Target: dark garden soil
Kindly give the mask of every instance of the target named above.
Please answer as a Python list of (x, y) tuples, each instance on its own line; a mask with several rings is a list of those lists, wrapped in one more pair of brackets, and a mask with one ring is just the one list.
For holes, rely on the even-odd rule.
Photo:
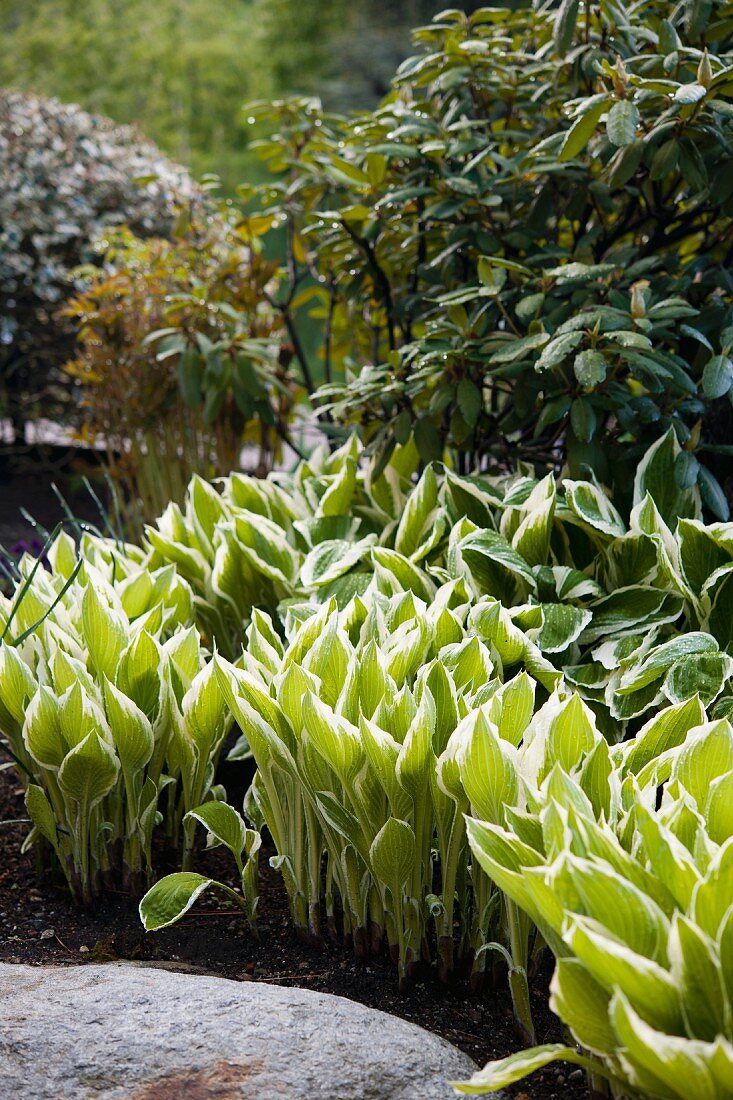
[[(261, 863), (259, 938), (254, 938), (238, 915), (213, 897), (173, 927), (150, 935), (142, 930), (133, 899), (122, 894), (106, 898), (93, 912), (76, 909), (63, 884), (47, 874), (38, 878), (33, 854), (20, 855), (20, 847), (28, 827), (20, 786), (12, 770), (0, 771), (0, 960), (11, 963), (71, 965), (123, 959), (171, 964), (174, 969), (212, 973), (240, 981), (262, 981), (337, 994), (407, 1019), (451, 1041), (480, 1063), (522, 1048), (522, 1041), (514, 1030), (510, 1001), (503, 988), (478, 995), (469, 992), (465, 980), (446, 987), (429, 976), (406, 995), (399, 995), (394, 968), (386, 961), (358, 962), (348, 948), (329, 942), (322, 950), (300, 943), (292, 933), (285, 892), (265, 853)], [(508, 1093), (524, 1100), (570, 1099), (588, 1096), (582, 1073), (570, 1066), (550, 1067)], [(548, 964), (534, 981), (533, 1006), (538, 1042), (562, 1041), (560, 1024), (547, 1008), (547, 985), (551, 968)], [(215, 850), (201, 855), (198, 870), (232, 882), (230, 865), (222, 852)]]
[[(97, 525), (102, 522), (98, 508), (83, 483), (83, 475), (89, 475), (98, 495), (106, 496), (105, 485), (99, 474), (97, 457), (91, 452), (76, 448), (46, 446), (18, 455), (0, 454), (0, 542), (7, 551), (21, 551), (25, 548), (39, 553), (44, 540), (40, 527), (50, 531), (67, 514), (54, 488), (54, 484), (74, 517)], [(34, 527), (33, 520), (40, 526)]]

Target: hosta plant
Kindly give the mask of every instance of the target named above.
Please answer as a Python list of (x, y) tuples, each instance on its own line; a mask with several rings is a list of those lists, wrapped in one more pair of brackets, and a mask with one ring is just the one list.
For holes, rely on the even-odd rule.
[(472, 819), (467, 823), (471, 848), (487, 874), (534, 921), (557, 957), (550, 1004), (568, 1027), (578, 1047), (545, 1045), (488, 1065), (458, 1091), (479, 1094), (499, 1089), (557, 1058), (583, 1065), (597, 1079), (607, 1079), (614, 1096), (679, 1100), (692, 1096), (725, 1098), (733, 1088), (733, 988), (730, 971), (733, 895), (730, 870), (733, 840), (730, 791), (733, 785), (733, 731), (727, 720), (707, 721), (699, 701), (695, 699), (657, 714), (631, 742), (609, 749), (603, 741), (585, 744), (581, 760), (558, 757), (552, 766), (541, 768), (526, 793), (526, 807), (504, 821)]
[(86, 903), (119, 876), (136, 891), (152, 868), (152, 844), (156, 828), (170, 845), (179, 848), (184, 867), (190, 864), (195, 838), (195, 821), (183, 815), (219, 793), (213, 784), (215, 762), (230, 722), (213, 666), (207, 665), (197, 632), (190, 624), (191, 592), (170, 566), (151, 572), (141, 566), (139, 550), (85, 535), (78, 560), (72, 539), (61, 534), (49, 550), (50, 573), (28, 557), (19, 564), (24, 579), (13, 596), (2, 601), (3, 638), (0, 644), (0, 727), (5, 748), (17, 766), (33, 828), (26, 844), (45, 842), (52, 848), (75, 896)]
[[(499, 940), (510, 957), (519, 1010), (531, 1034), (526, 985), (529, 928), (511, 902), (504, 905), (476, 863), (469, 860), (463, 818), (478, 794), (460, 754), (465, 743), (471, 746), (488, 714), (506, 736), (504, 764), (516, 781), (515, 748), (532, 713), (536, 692), (552, 691), (560, 676), (531, 644), (517, 650), (508, 645), (501, 618), (490, 611), (479, 633), (467, 625), (467, 589), (461, 581), (438, 587), (429, 605), (408, 592), (375, 593), (365, 600), (357, 596), (339, 613), (334, 600), (317, 609), (306, 604), (291, 607), (284, 643), (265, 614), (255, 611), (243, 658), (237, 667), (215, 657), (220, 686), (259, 767), (245, 804), (245, 813), (257, 827), (267, 826), (277, 850), (275, 861), (288, 890), (295, 927), (306, 938), (317, 941), (327, 932), (344, 934), (361, 956), (380, 951), (386, 937), (404, 983), (420, 961), (428, 962), (437, 954), (440, 973), (448, 978), (458, 957), (471, 961), (476, 982), (485, 971), (490, 945)], [(161, 921), (160, 904), (169, 888), (155, 887), (140, 908), (147, 927)], [(187, 909), (188, 899), (171, 887), (166, 923)], [(523, 669), (531, 664), (540, 686)], [(190, 881), (191, 896), (200, 884)]]
[(630, 513), (621, 514), (597, 482), (534, 476), (528, 469), (498, 478), (465, 478), (439, 465), (426, 467), (416, 481), (417, 454), (412, 444), (397, 449), (379, 476), (360, 461), (359, 447), (353, 439), (332, 455), (321, 451), (290, 474), (260, 480), (232, 474), (218, 492), (199, 479), (192, 481), (184, 509), (172, 505), (148, 533), (151, 566), (173, 562), (194, 589), (198, 621), (226, 655), (236, 656), (253, 607), (266, 609), (280, 633), (289, 601), (306, 598), (318, 605), (334, 597), (343, 606), (356, 592), (366, 598), (375, 590), (408, 591), (429, 602), (441, 581), (463, 580), (471, 603), (488, 596), (500, 602), (520, 645), (530, 642), (596, 710), (607, 735), (615, 740), (655, 706), (701, 693), (706, 704), (728, 707), (732, 664), (726, 650), (733, 639), (729, 609), (733, 582), (733, 537), (728, 524), (703, 525), (698, 488), (678, 486), (674, 474), (685, 454), (671, 430), (646, 452), (636, 471)]

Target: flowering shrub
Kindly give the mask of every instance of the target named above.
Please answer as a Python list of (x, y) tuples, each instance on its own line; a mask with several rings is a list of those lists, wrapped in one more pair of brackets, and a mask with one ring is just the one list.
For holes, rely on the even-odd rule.
[(93, 257), (93, 243), (115, 227), (126, 224), (142, 235), (169, 233), (177, 207), (201, 195), (185, 171), (171, 162), (154, 146), (132, 128), (116, 126), (109, 120), (88, 114), (75, 106), (6, 90), (0, 92), (0, 373), (2, 377), (4, 413), (10, 416), (18, 433), (24, 420), (44, 412), (58, 414), (68, 403), (68, 389), (58, 368), (72, 346), (68, 330), (55, 316), (70, 288), (72, 268)]

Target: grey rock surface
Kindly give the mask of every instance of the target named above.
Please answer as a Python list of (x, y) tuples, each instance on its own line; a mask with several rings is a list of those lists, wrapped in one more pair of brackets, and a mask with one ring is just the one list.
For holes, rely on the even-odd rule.
[(63, 1100), (85, 1098), (108, 1100), (409, 1100), (448, 1100), (456, 1095), (446, 1082), (472, 1074), (475, 1064), (447, 1042), (407, 1022), (342, 998), (310, 991), (117, 963), (63, 968), (0, 964), (0, 1096), (17, 1100)]

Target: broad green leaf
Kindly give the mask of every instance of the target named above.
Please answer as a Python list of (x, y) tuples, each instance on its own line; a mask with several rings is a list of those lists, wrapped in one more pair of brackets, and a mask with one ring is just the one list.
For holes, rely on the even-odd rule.
[(141, 901), (139, 908), (140, 917), (146, 931), (155, 931), (175, 923), (190, 909), (200, 895), (214, 884), (214, 880), (193, 872), (180, 872), (168, 876), (157, 882), (146, 894)]
[(559, 161), (566, 161), (572, 159), (581, 153), (596, 130), (601, 117), (608, 109), (608, 100), (605, 96), (600, 102), (596, 102), (592, 107), (580, 114), (566, 134), (558, 156)]
[(469, 1080), (464, 1082), (452, 1081), (452, 1086), (459, 1093), (469, 1095), (483, 1095), (489, 1092), (494, 1092), (523, 1079), (530, 1074), (556, 1061), (573, 1063), (604, 1076), (603, 1066), (592, 1059), (580, 1055), (576, 1048), (555, 1044), (545, 1044), (488, 1063)]
[(570, 958), (558, 958), (551, 984), (551, 1008), (569, 1028), (580, 1045), (597, 1055), (612, 1055), (618, 1042), (609, 1020), (609, 994), (593, 980), (587, 970), (578, 960)]
[(638, 107), (629, 100), (620, 100), (609, 110), (606, 126), (609, 141), (616, 146), (621, 147), (630, 145), (635, 139), (637, 129), (640, 123), (640, 115)]
[[(719, 1096), (706, 1063), (706, 1044), (696, 1042), (667, 1031), (662, 1022), (656, 1030), (646, 1022), (647, 1015), (635, 1010), (627, 996), (619, 990), (612, 999), (610, 1014), (612, 1024), (632, 1068), (637, 1068), (662, 1084), (668, 1095), (684, 1100), (694, 1095), (697, 1100), (715, 1100)], [(650, 1018), (656, 1018), (652, 1011)]]
[(607, 363), (605, 357), (599, 352), (595, 350), (586, 350), (579, 353), (574, 360), (573, 369), (578, 382), (587, 390), (591, 390), (605, 380), (607, 372)]
[(58, 772), (59, 788), (86, 813), (100, 802), (114, 787), (119, 769), (119, 762), (109, 746), (93, 731), (74, 747), (65, 758)]
[(106, 679), (104, 683), (106, 711), (116, 750), (123, 769), (132, 775), (139, 773), (148, 763), (154, 751), (154, 739), (152, 727), (147, 717), (135, 703)]
[(724, 1034), (728, 1023), (729, 1012), (723, 987), (720, 963), (715, 946), (701, 930), (681, 914), (676, 914), (672, 924), (669, 949), (672, 975), (678, 986), (688, 1034), (695, 1038), (712, 1041), (720, 1034)]
[(214, 840), (228, 848), (239, 862), (247, 842), (247, 831), (244, 821), (234, 808), (226, 803), (216, 800), (206, 803), (188, 812), (187, 817), (192, 818), (201, 823)]
[(370, 853), (370, 860), (378, 881), (384, 883), (391, 891), (394, 897), (400, 897), (415, 865), (416, 853), (415, 835), (408, 822), (390, 817), (372, 842)]

